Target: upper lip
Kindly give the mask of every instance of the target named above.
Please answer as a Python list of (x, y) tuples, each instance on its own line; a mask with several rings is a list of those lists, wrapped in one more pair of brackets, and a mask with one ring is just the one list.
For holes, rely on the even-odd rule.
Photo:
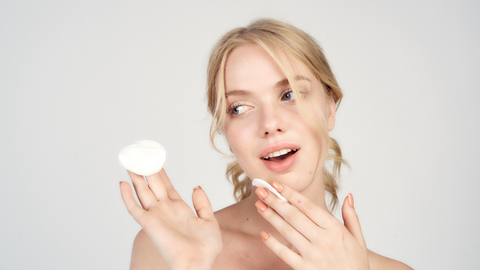
[(278, 143), (271, 144), (266, 146), (261, 152), (259, 156), (259, 158), (263, 158), (265, 157), (269, 154), (283, 149), (299, 149), (301, 148), (297, 145), (293, 143), (289, 142), (276, 142)]

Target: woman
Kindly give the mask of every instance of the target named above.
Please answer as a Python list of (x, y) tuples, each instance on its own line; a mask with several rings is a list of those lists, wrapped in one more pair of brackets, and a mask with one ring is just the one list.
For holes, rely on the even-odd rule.
[[(342, 93), (321, 49), (309, 35), (291, 25), (271, 19), (261, 19), (244, 28), (237, 28), (226, 34), (213, 48), (208, 67), (208, 107), (213, 116), (211, 131), (211, 142), (218, 132), (224, 135), (236, 160), (228, 166), (227, 173), (235, 186), (237, 203), (214, 213), (206, 195), (200, 187), (194, 189), (192, 197), (197, 217), (174, 189), (164, 170), (147, 178), (148, 187), (141, 176), (128, 171), (142, 206), (137, 205), (129, 184), (120, 182), (122, 197), (130, 213), (143, 228), (135, 239), (132, 256), (131, 269), (342, 269), (412, 269), (402, 263), (377, 255), (366, 248), (351, 193), (344, 201), (342, 209), (344, 225), (330, 214), (325, 199), (325, 191), (333, 198), (330, 205), (333, 210), (338, 202), (336, 178), (343, 160), (339, 146), (327, 133), (334, 128), (336, 107), (342, 99)], [(263, 187), (252, 190), (252, 178), (260, 178), (271, 184), (289, 203), (283, 201)], [(333, 172), (329, 172), (324, 166), (326, 158), (333, 163)]]

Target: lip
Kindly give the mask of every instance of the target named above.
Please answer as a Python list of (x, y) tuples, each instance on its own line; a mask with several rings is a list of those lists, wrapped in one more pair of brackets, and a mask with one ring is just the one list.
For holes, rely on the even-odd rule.
[(289, 142), (277, 142), (279, 143), (271, 144), (269, 145), (264, 148), (259, 155), (260, 160), (261, 159), (271, 153), (284, 149), (299, 149), (301, 148), (297, 145)]
[[(270, 171), (280, 173), (278, 172), (283, 172), (289, 169), (294, 164), (300, 150), (300, 148), (298, 145), (288, 142), (277, 142), (279, 143), (272, 144), (265, 147), (260, 154), (259, 158), (260, 158), (262, 162)], [(294, 154), (283, 160), (279, 162), (267, 161), (262, 158), (266, 156), (270, 153), (281, 150), (286, 148), (291, 149), (299, 149)]]
[(297, 151), (297, 152), (283, 160), (279, 162), (269, 161), (265, 160), (261, 160), (263, 163), (270, 171), (278, 173), (286, 171), (291, 168), (294, 164), (297, 157), (298, 157), (298, 152), (300, 151)]

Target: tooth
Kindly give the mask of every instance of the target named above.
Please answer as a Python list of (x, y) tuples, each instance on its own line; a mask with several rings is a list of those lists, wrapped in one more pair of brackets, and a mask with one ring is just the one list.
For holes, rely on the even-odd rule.
[(287, 153), (293, 151), (290, 149), (286, 149)]
[(279, 151), (280, 153), (280, 155), (284, 155), (284, 154), (288, 153), (287, 150), (283, 149)]
[(275, 154), (271, 153), (266, 157), (274, 157), (274, 155)]
[(275, 157), (280, 156), (280, 151), (275, 151), (274, 154)]

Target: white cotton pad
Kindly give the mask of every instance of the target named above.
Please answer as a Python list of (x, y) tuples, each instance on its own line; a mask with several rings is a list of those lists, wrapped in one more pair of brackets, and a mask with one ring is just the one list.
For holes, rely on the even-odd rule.
[(139, 175), (148, 176), (152, 175), (160, 171), (165, 163), (166, 157), (166, 152), (163, 146), (156, 142), (147, 140), (140, 140), (133, 144), (125, 147), (119, 153), (119, 160), (121, 165), (126, 169), (135, 173)]
[(275, 194), (276, 196), (282, 200), (287, 201), (284, 197), (280, 194), (268, 183), (263, 180), (256, 178), (254, 178), (252, 182), (252, 185), (258, 187), (266, 188), (271, 192)]

